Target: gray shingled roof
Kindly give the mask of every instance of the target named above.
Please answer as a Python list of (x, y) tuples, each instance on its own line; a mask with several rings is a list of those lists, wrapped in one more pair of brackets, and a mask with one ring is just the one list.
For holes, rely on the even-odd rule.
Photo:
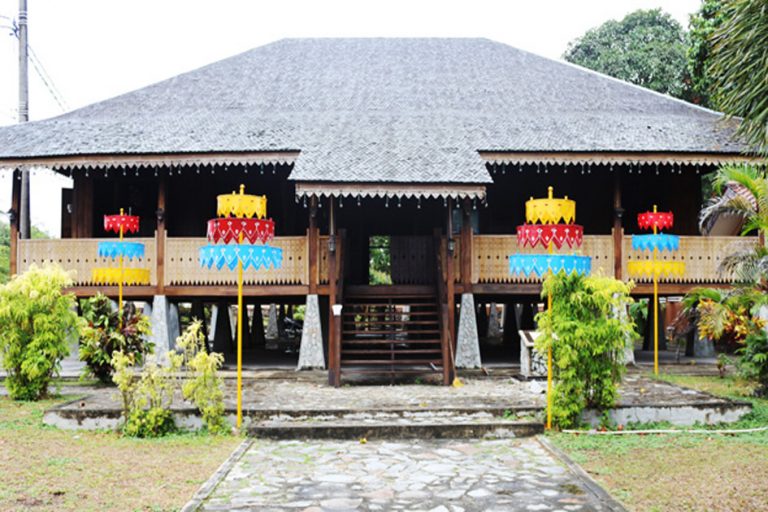
[(0, 129), (0, 158), (72, 155), (300, 150), (291, 178), (300, 181), (361, 181), (485, 183), (490, 180), (477, 151), (536, 151), (737, 153), (743, 148), (732, 140), (732, 129), (718, 123), (722, 115), (569, 64), (549, 59), (484, 39), (288, 39), (266, 45), (156, 84), (50, 119)]

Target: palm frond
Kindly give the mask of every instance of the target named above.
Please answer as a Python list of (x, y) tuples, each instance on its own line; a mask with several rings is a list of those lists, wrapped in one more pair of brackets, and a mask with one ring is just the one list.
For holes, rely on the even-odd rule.
[(753, 205), (748, 200), (741, 196), (737, 195), (729, 196), (725, 195), (710, 200), (706, 206), (702, 208), (699, 218), (699, 227), (702, 232), (706, 233), (711, 229), (719, 216), (735, 215), (741, 217), (747, 221), (754, 217), (757, 213)]

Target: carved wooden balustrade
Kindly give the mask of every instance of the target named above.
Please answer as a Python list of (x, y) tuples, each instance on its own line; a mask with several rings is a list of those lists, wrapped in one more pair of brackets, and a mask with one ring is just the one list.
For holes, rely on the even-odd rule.
[[(87, 286), (95, 284), (91, 280), (92, 269), (96, 267), (117, 267), (117, 260), (98, 257), (98, 241), (114, 241), (114, 238), (81, 238), (79, 239), (55, 239), (37, 240), (19, 239), (18, 244), (18, 273), (24, 272), (33, 264), (40, 265), (47, 262), (55, 262), (62, 266), (65, 270), (73, 272), (73, 276), (76, 286)], [(145, 258), (131, 260), (124, 258), (124, 268), (150, 268), (150, 285), (157, 285), (156, 268), (156, 238), (143, 238), (129, 237), (128, 241), (144, 243), (145, 249)]]
[[(205, 238), (174, 238), (166, 238), (165, 259), (165, 281), (168, 286), (191, 285), (229, 285), (236, 284), (236, 273), (227, 268), (218, 270), (214, 267), (210, 269), (201, 267), (198, 260), (199, 248), (207, 243)], [(269, 245), (283, 249), (283, 260), (281, 269), (245, 270), (243, 274), (244, 285), (283, 285), (304, 284), (308, 283), (307, 252), (307, 238), (303, 236), (290, 236), (288, 237), (275, 237)]]
[[(697, 283), (706, 284), (724, 284), (732, 281), (732, 276), (720, 272), (720, 265), (724, 257), (739, 251), (749, 250), (757, 244), (757, 237), (719, 237), (681, 236), (679, 251), (674, 252), (662, 251), (657, 255), (658, 260), (683, 261), (686, 266), (685, 273), (681, 276), (662, 277), (659, 282), (693, 284)], [(627, 262), (634, 260), (648, 260), (652, 257), (648, 251), (632, 251), (631, 236), (623, 236), (623, 275), (627, 276)], [(651, 282), (651, 277), (634, 279), (639, 282)]]
[[(472, 258), (472, 283), (523, 283), (540, 282), (538, 278), (510, 274), (509, 265), (509, 256), (514, 253), (540, 253), (544, 252), (540, 246), (534, 249), (528, 247), (524, 248), (518, 246), (516, 235), (475, 235), (473, 239)], [(612, 275), (614, 260), (613, 239), (611, 235), (595, 235), (584, 237), (583, 245), (576, 252), (593, 258), (592, 263), (593, 272), (601, 271), (605, 275)], [(568, 251), (562, 250), (556, 252), (563, 253)]]

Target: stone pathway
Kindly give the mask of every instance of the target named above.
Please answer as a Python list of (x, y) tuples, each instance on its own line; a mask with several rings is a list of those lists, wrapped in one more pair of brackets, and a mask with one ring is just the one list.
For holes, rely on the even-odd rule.
[(520, 440), (426, 441), (399, 442), (317, 441), (254, 441), (198, 509), (211, 512), (228, 510), (328, 512), (333, 511), (419, 511), (444, 512), (541, 511), (599, 511), (618, 510), (595, 492), (548, 451), (534, 437)]

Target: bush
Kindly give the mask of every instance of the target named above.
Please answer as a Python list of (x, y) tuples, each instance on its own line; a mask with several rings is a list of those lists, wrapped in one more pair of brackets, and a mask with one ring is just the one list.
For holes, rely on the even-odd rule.
[(47, 394), (49, 384), (60, 368), (60, 361), (69, 354), (68, 337), (79, 330), (79, 320), (74, 309), (76, 304), (73, 294), (62, 294), (62, 289), (73, 284), (71, 277), (59, 265), (49, 264), (42, 267), (32, 265), (25, 273), (15, 277), (7, 284), (0, 287), (0, 359), (7, 374), (5, 383), (11, 397), (18, 400), (38, 400)]
[(766, 330), (767, 321), (759, 316), (760, 310), (768, 304), (768, 296), (761, 290), (754, 287), (742, 286), (727, 291), (704, 289), (695, 289), (688, 293), (684, 300), (690, 319), (698, 325), (699, 335), (713, 340), (722, 348), (726, 348), (741, 356), (737, 366), (745, 377), (758, 380), (759, 387), (755, 393), (762, 394), (768, 393), (768, 334)]
[(134, 304), (126, 301), (121, 312), (115, 311), (109, 298), (100, 293), (81, 302), (82, 316), (85, 322), (81, 330), (79, 358), (86, 363), (84, 374), (93, 376), (103, 383), (110, 383), (113, 371), (112, 362), (113, 353), (117, 351), (133, 356), (134, 364), (141, 365), (145, 354), (152, 352), (152, 344), (146, 339), (151, 332), (149, 320), (146, 316), (138, 312)]
[[(111, 361), (114, 372), (112, 379), (120, 391), (123, 404), (124, 434), (136, 437), (158, 437), (174, 431), (175, 427), (171, 407), (177, 386), (181, 384), (181, 393), (184, 399), (191, 401), (200, 412), (206, 429), (211, 434), (221, 434), (229, 432), (231, 428), (224, 418), (224, 404), (223, 381), (217, 372), (223, 363), (223, 355), (205, 352), (205, 342), (201, 321), (194, 321), (176, 341), (178, 352), (168, 354), (169, 366), (161, 366), (153, 356), (149, 356), (143, 369), (136, 373), (136, 355), (115, 351)], [(184, 366), (192, 376), (179, 379), (174, 377)]]
[(124, 422), (123, 431), (126, 435), (134, 437), (158, 437), (176, 430), (171, 409), (175, 387), (173, 377), (178, 368), (172, 364), (167, 367), (160, 365), (154, 356), (149, 356), (142, 370), (137, 376), (134, 369), (135, 359), (131, 356), (116, 350), (111, 362), (114, 369), (113, 382), (117, 385), (122, 397)]
[(183, 357), (183, 363), (192, 374), (191, 378), (187, 378), (182, 387), (182, 394), (185, 399), (191, 401), (200, 412), (206, 429), (213, 434), (220, 434), (229, 432), (231, 428), (224, 418), (224, 402), (223, 379), (217, 374), (224, 361), (223, 355), (216, 353), (206, 353), (205, 348), (205, 339), (200, 321), (196, 319), (176, 341), (177, 348), (183, 351), (183, 355), (174, 357)]
[(623, 320), (617, 312), (628, 307), (632, 302), (629, 293), (632, 285), (611, 278), (561, 273), (549, 276), (543, 283), (542, 297), (553, 296), (551, 316), (547, 311), (537, 314), (537, 321), (542, 335), (536, 340), (535, 347), (543, 355), (551, 346), (553, 354), (553, 377), (555, 381), (553, 404), (553, 423), (562, 428), (568, 428), (579, 424), (584, 409), (591, 408), (604, 413), (615, 404), (618, 395), (617, 387), (624, 370), (624, 351), (627, 341), (637, 336), (632, 320)]

